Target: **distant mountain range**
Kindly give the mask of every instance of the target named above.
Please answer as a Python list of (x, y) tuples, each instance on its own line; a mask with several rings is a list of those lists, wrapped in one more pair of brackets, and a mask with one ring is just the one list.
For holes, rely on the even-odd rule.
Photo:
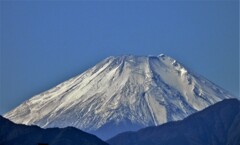
[[(128, 132), (122, 133), (106, 141), (111, 145), (240, 145), (240, 102), (236, 99), (226, 99), (190, 116), (180, 121), (169, 122), (159, 126), (148, 127), (135, 132)], [(40, 144), (57, 145), (109, 145), (102, 141), (95, 136), (72, 127), (62, 128), (63, 129), (57, 128), (42, 129), (36, 126), (28, 126), (15, 124), (8, 120), (0, 116), (0, 145), (36, 145)]]
[(13, 110), (3, 116), (16, 123), (31, 125), (37, 125), (44, 128), (55, 127), (63, 127), (72, 126), (96, 135), (103, 139), (107, 139), (123, 131), (132, 131), (145, 127), (162, 124), (170, 121), (174, 121), (183, 119), (191, 114), (203, 109), (224, 99), (233, 97), (227, 92), (203, 77), (196, 74), (191, 71), (174, 59), (168, 56), (162, 54), (158, 56), (127, 56), (109, 57), (80, 75), (68, 80), (49, 90), (33, 97), (22, 104)]
[(109, 145), (95, 136), (84, 132), (78, 129), (71, 127), (63, 128), (61, 129), (57, 128), (43, 129), (39, 127), (35, 126), (31, 126), (21, 125), (15, 124), (8, 120), (0, 116), (0, 145), (36, 145), (40, 144), (57, 145)]
[(181, 121), (171, 122), (158, 126), (148, 127), (135, 132), (128, 132), (122, 133), (114, 137), (107, 141), (111, 145), (240, 145), (240, 102), (236, 99), (228, 99), (223, 101), (209, 107), (188, 117)]

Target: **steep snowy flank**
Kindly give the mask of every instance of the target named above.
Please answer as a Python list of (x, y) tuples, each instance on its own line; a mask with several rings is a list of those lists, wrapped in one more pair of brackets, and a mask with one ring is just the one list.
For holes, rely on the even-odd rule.
[(182, 119), (195, 112), (203, 109), (210, 105), (226, 98), (233, 98), (230, 94), (204, 78), (191, 72), (178, 62), (172, 58), (162, 54), (158, 56), (129, 56), (109, 57), (90, 69), (80, 75), (68, 80), (49, 90), (33, 97), (5, 115), (5, 117), (16, 123), (20, 123), (28, 125), (32, 124), (47, 128), (50, 127), (60, 127), (73, 126), (88, 132), (94, 133), (103, 138), (107, 138), (116, 134), (122, 131), (133, 130), (152, 125), (158, 125), (169, 121)]

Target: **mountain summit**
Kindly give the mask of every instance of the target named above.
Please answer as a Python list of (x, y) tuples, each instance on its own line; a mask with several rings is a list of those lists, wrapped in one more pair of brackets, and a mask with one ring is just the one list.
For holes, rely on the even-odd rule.
[(109, 57), (80, 75), (70, 79), (47, 91), (33, 97), (5, 115), (5, 117), (16, 123), (30, 125), (34, 124), (45, 128), (54, 127), (60, 127), (73, 126), (88, 132), (93, 133), (104, 139), (111, 137), (122, 131), (136, 130), (140, 128), (154, 125), (158, 125), (170, 121), (180, 120), (195, 112), (203, 109), (213, 104), (226, 98), (233, 98), (230, 94), (206, 79), (188, 70), (179, 62), (168, 56), (162, 54), (158, 56), (130, 56)]

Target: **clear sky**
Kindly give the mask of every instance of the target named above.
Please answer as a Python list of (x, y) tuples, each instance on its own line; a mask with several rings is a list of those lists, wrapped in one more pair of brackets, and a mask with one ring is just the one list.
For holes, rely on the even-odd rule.
[(176, 59), (192, 70), (203, 76), (239, 97), (239, 1), (233, 1), (154, 1), (150, 2), (124, 1), (125, 2), (116, 1), (112, 2), (108, 1), (93, 1), (89, 2), (85, 1), (65, 1), (39, 2), (23, 1), (19, 2), (15, 1), (9, 2), (2, 0), (0, 3), (0, 9), (1, 13), (0, 24), (1, 29), (0, 36), (1, 61), (0, 66), (1, 73), (0, 100), (0, 114), (5, 113), (31, 97), (54, 86), (63, 81), (81, 73), (106, 57), (113, 55), (122, 55), (126, 54), (141, 55), (156, 55), (163, 53)]

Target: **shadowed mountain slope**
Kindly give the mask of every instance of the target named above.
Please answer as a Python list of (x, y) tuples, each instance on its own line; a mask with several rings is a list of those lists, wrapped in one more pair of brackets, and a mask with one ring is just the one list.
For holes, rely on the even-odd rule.
[(122, 133), (114, 137), (107, 141), (110, 145), (240, 145), (240, 102), (236, 99), (226, 99), (199, 112), (192, 115), (181, 121), (171, 122), (155, 127), (148, 127), (140, 130), (136, 132), (128, 132)]
[(31, 126), (21, 125), (15, 124), (8, 120), (0, 116), (0, 145), (38, 145), (39, 143), (51, 145), (109, 145), (95, 136), (84, 132), (80, 130), (73, 127), (61, 128), (63, 129), (55, 128), (43, 129), (39, 127), (35, 126)]

